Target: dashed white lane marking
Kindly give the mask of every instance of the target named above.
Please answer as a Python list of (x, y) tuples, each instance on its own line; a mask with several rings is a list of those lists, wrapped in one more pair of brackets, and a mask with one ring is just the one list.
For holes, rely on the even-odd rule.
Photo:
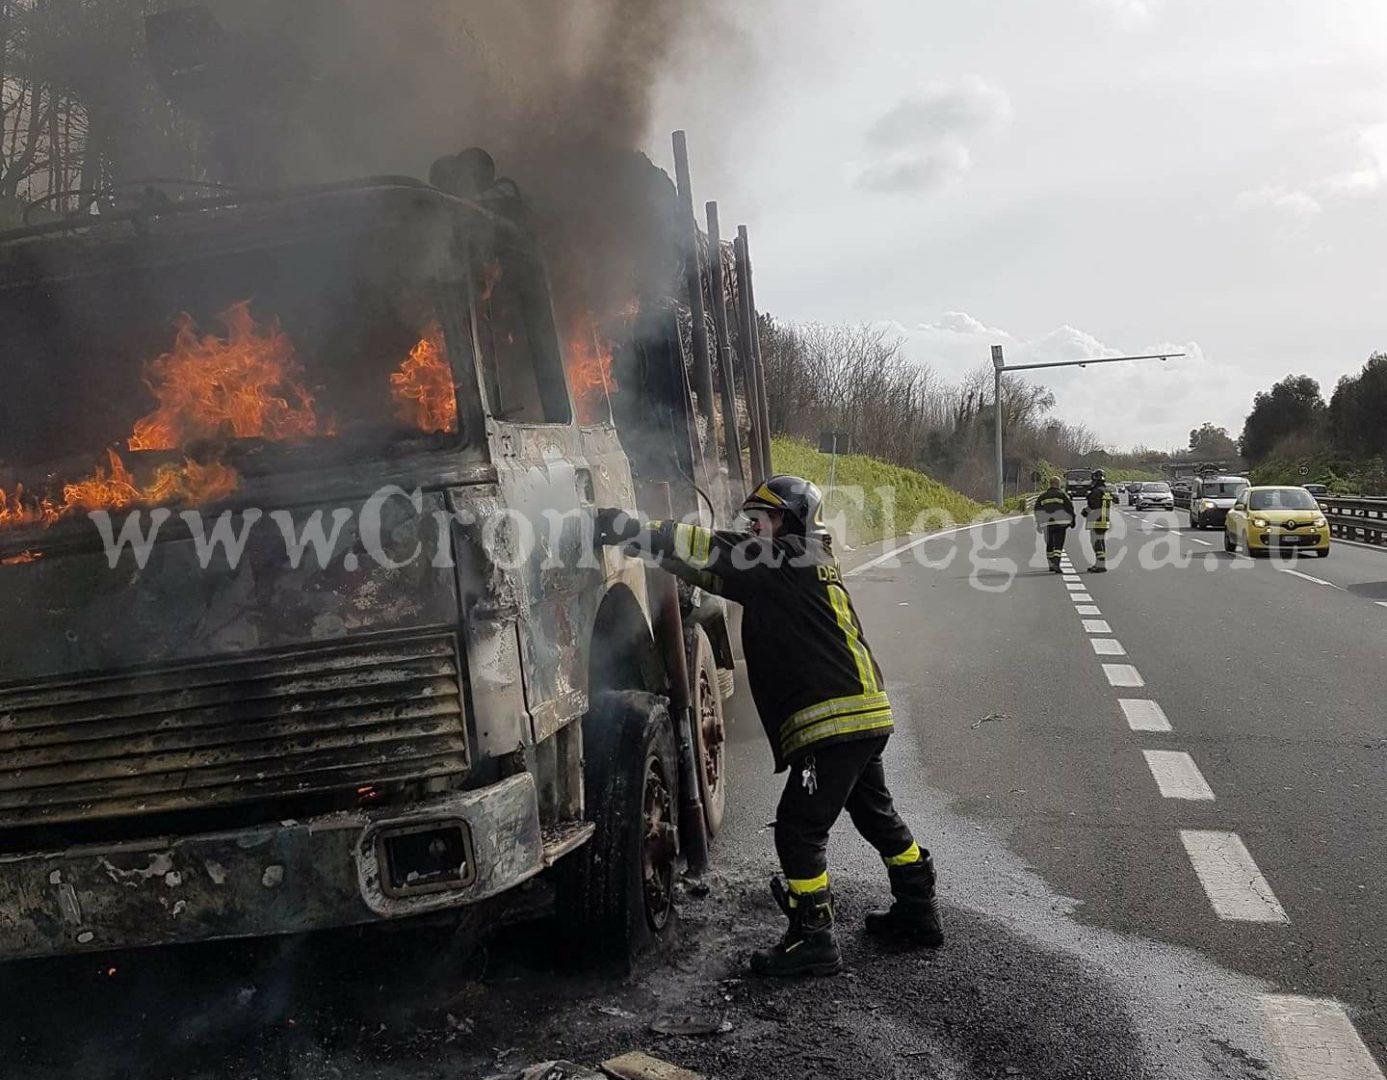
[(1107, 621), (1100, 619), (1083, 619), (1083, 627), (1087, 633), (1104, 634), (1108, 634), (1112, 633), (1111, 626)]
[(1337, 1001), (1286, 995), (1262, 995), (1261, 1002), (1268, 1036), (1286, 1080), (1384, 1080), (1383, 1073), (1364, 1044), (1343, 1006)]
[(1211, 541), (1206, 540), (1195, 537), (1187, 537), (1191, 542), (1205, 546), (1214, 546)]
[(1102, 613), (1099, 607), (1092, 605), (1080, 605), (1075, 608), (1077, 614), (1081, 616), (1101, 616)]
[(1236, 833), (1206, 830), (1181, 830), (1180, 837), (1193, 866), (1217, 916), (1222, 920), (1274, 923), (1288, 923), (1289, 919), (1240, 837)]
[(1209, 801), (1215, 798), (1213, 791), (1190, 755), (1182, 751), (1144, 750), (1143, 755), (1163, 797), (1168, 799), (1197, 800)]
[(853, 577), (896, 559), (901, 555), (930, 541), (972, 530), (1024, 519), (1025, 515), (1012, 515), (1014, 516), (991, 520), (945, 530), (917, 538), (904, 545), (896, 547), (865, 563), (845, 572), (844, 576)]
[(1282, 573), (1291, 575), (1310, 582), (1316, 585), (1338, 589), (1340, 587), (1331, 582), (1292, 569), (1277, 567), (1278, 571)]
[(1090, 641), (1096, 655), (1105, 656), (1126, 656), (1127, 652), (1120, 642), (1111, 638), (1101, 639), (1095, 638)]
[(1094, 600), (1091, 595), (1085, 592), (1074, 592), (1070, 594), (1070, 599), (1076, 603), (1090, 603)]
[(1062, 574), (1062, 580), (1067, 584), (1077, 584), (1081, 582), (1081, 578), (1076, 574)]
[(1161, 706), (1153, 700), (1139, 699), (1120, 699), (1119, 702), (1131, 730), (1149, 732), (1171, 732), (1172, 726)]
[(1141, 687), (1145, 685), (1144, 681), (1135, 667), (1131, 665), (1121, 664), (1103, 664), (1102, 668), (1111, 685), (1117, 687)]
[(1066, 588), (1070, 591), (1085, 591), (1085, 586), (1081, 583), (1075, 582), (1077, 583), (1066, 583)]
[(1377, 606), (1381, 606), (1382, 607), (1387, 608), (1387, 601), (1376, 601)]

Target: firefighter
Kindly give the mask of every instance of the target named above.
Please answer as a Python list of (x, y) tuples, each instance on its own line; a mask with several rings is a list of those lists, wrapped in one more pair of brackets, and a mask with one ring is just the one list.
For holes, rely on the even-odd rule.
[(1075, 510), (1072, 500), (1064, 490), (1061, 478), (1053, 476), (1049, 482), (1048, 490), (1037, 497), (1033, 508), (1038, 529), (1045, 537), (1047, 559), (1052, 573), (1061, 573), (1061, 560), (1064, 553), (1067, 532), (1076, 523)]
[(790, 924), (779, 944), (752, 954), (752, 970), (765, 976), (828, 975), (841, 969), (826, 851), (830, 830), (844, 809), (885, 863), (894, 899), (891, 908), (866, 915), (867, 932), (900, 943), (933, 947), (942, 944), (933, 862), (896, 811), (884, 775), (882, 756), (893, 728), (892, 707), (850, 599), (822, 517), (822, 496), (815, 485), (799, 477), (776, 475), (758, 486), (743, 504), (751, 532), (715, 531), (688, 524), (655, 521), (643, 526), (616, 509), (597, 511), (597, 541), (607, 545), (627, 543), (690, 583), (743, 605), (743, 643), (752, 694), (771, 746), (777, 773), (789, 770), (775, 820), (775, 843), (784, 881), (774, 877), (770, 888)]
[(1087, 528), (1091, 532), (1095, 563), (1089, 569), (1090, 573), (1107, 573), (1106, 537), (1111, 524), (1112, 495), (1106, 484), (1106, 478), (1103, 469), (1094, 470), (1083, 513), (1087, 523)]

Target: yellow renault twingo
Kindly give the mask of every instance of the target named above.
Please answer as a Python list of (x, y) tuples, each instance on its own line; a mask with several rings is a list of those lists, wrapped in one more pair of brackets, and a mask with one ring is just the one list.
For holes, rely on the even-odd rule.
[(1266, 555), (1273, 551), (1285, 552), (1299, 550), (1323, 558), (1329, 555), (1331, 541), (1329, 528), (1323, 512), (1313, 495), (1301, 487), (1260, 486), (1245, 489), (1228, 512), (1225, 523), (1224, 542), (1225, 550), (1232, 552), (1243, 549), (1251, 556)]

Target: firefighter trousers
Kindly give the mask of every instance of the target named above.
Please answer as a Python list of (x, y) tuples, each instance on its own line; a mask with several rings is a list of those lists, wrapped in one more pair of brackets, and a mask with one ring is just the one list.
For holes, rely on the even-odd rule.
[(1045, 538), (1047, 559), (1051, 562), (1055, 562), (1063, 556), (1069, 526), (1052, 524), (1045, 527)]
[(800, 754), (790, 761), (790, 773), (776, 813), (775, 843), (784, 876), (792, 883), (826, 881), (827, 868), (826, 851), (830, 830), (845, 808), (858, 832), (876, 849), (888, 865), (904, 861), (903, 857), (920, 858), (911, 832), (896, 811), (885, 778), (882, 755), (889, 736), (833, 744)]
[(1106, 537), (1107, 535), (1106, 531), (1093, 531), (1091, 536), (1095, 560), (1097, 564), (1105, 564), (1107, 559)]

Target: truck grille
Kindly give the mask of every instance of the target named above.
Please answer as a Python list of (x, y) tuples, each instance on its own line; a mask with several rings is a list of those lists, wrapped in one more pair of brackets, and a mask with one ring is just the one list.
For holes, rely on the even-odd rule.
[(171, 668), (0, 689), (0, 828), (212, 808), (395, 782), (456, 775), (467, 771), (461, 664), (453, 634), (421, 638), (374, 640)]

